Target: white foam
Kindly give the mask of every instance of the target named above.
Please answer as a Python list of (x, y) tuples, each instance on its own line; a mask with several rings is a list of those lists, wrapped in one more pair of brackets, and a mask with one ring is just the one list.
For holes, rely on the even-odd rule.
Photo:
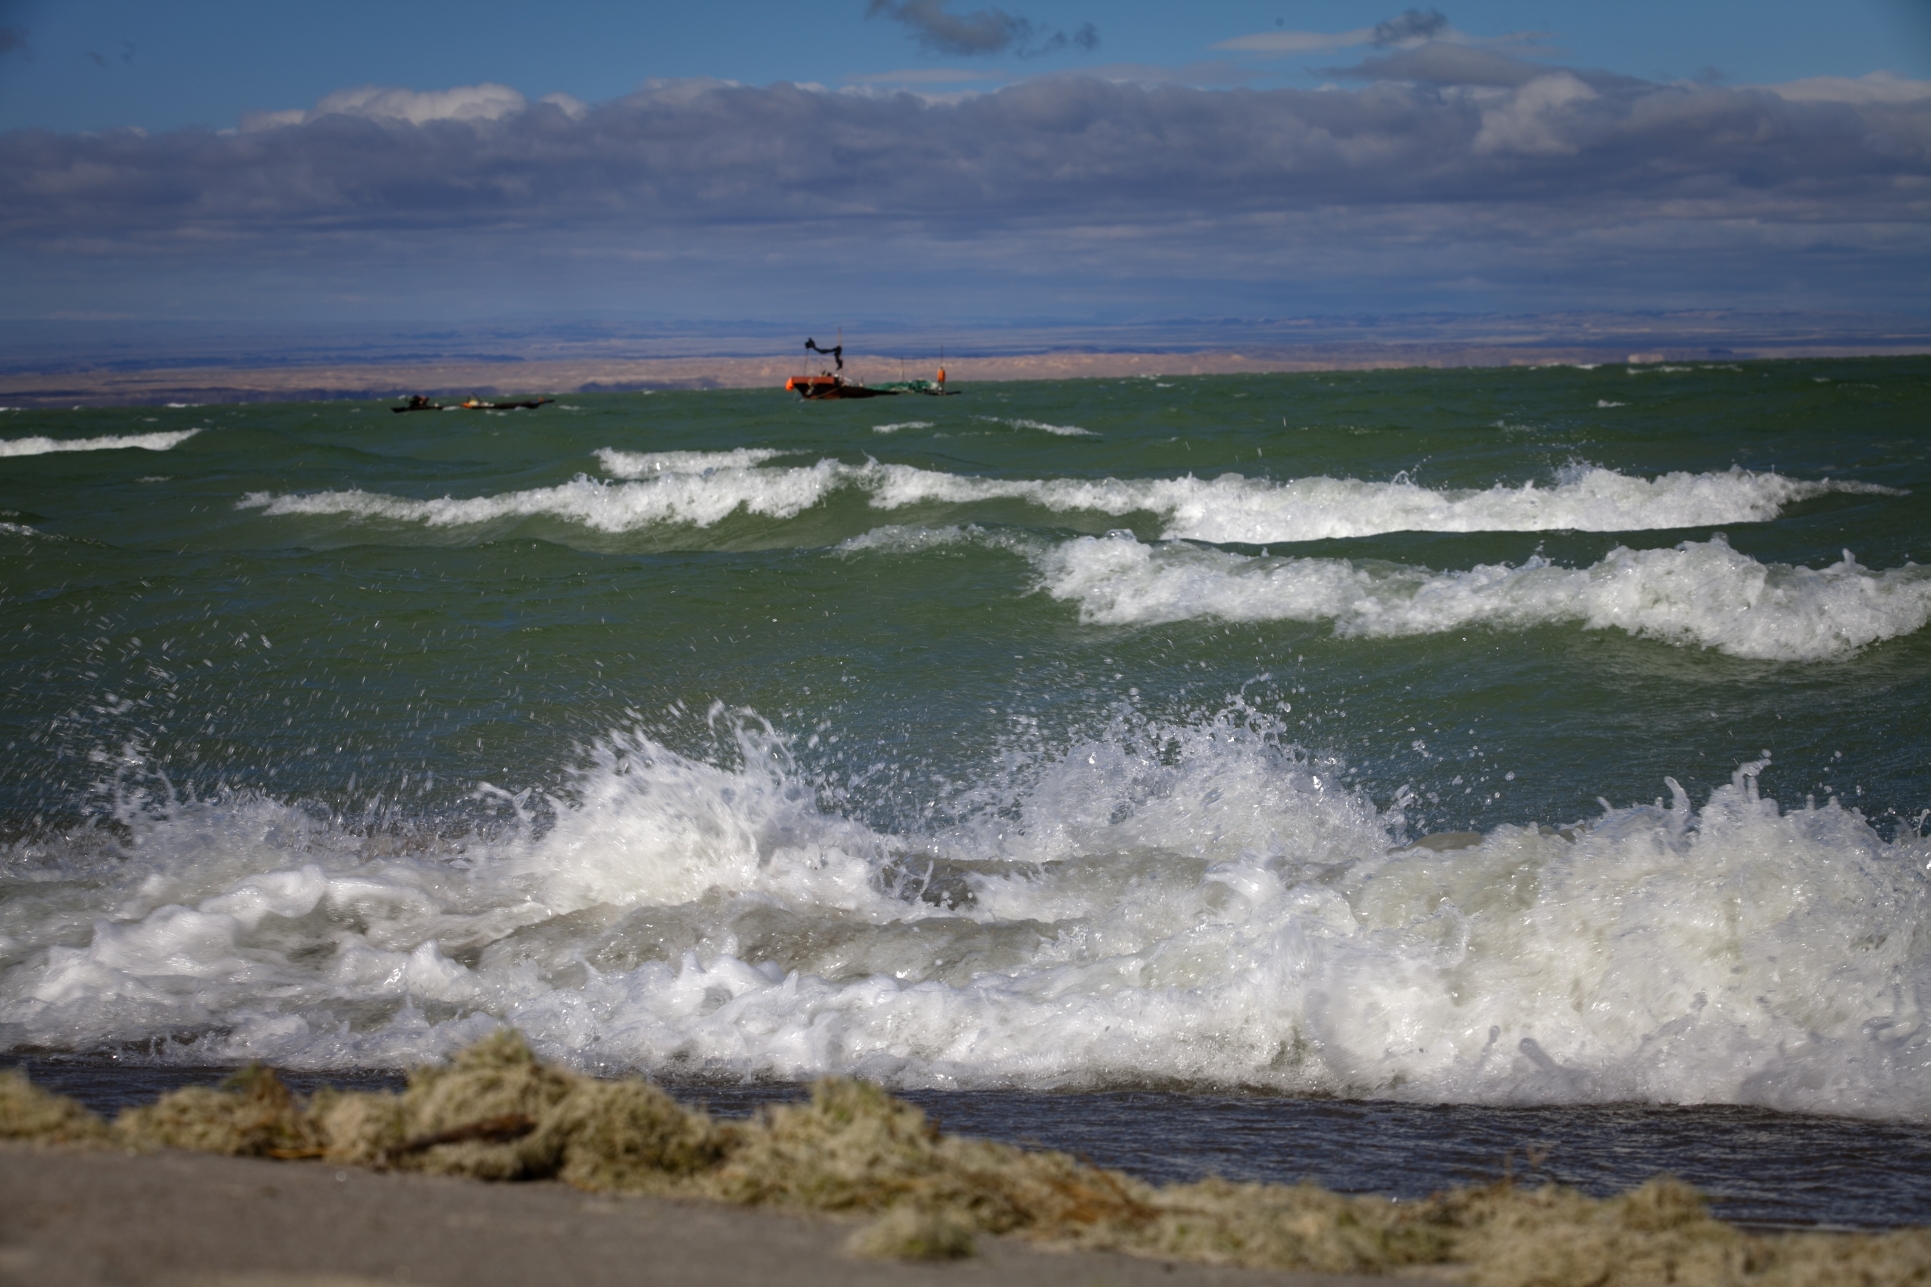
[(40, 436), (0, 441), (0, 457), (28, 456), (64, 452), (86, 452), (106, 450), (139, 449), (158, 452), (170, 449), (200, 432), (199, 428), (185, 430), (76, 439), (56, 439)]
[(1840, 658), (1875, 642), (1914, 633), (1931, 621), (1931, 569), (1911, 564), (1877, 573), (1860, 566), (1847, 550), (1840, 562), (1818, 569), (1759, 563), (1719, 538), (1648, 551), (1618, 548), (1592, 567), (1572, 570), (1535, 557), (1519, 567), (1489, 565), (1449, 572), (1366, 561), (1249, 557), (1182, 544), (1146, 545), (1126, 537), (1072, 539), (1035, 556), (1048, 594), (1079, 605), (1082, 620), (1112, 624), (1146, 624), (1189, 619), (1333, 621), (1337, 636), (1383, 637), (1442, 633), (1476, 626), (1513, 630), (1560, 623), (1610, 629), (1753, 659), (1810, 662)]
[(1237, 707), (1192, 727), (1121, 722), (1015, 780), (994, 769), (929, 834), (890, 836), (824, 809), (781, 741), (753, 724), (738, 732), (735, 768), (689, 760), (636, 732), (600, 744), (545, 830), (524, 825), (455, 853), (390, 854), (274, 801), (244, 799), (122, 810), (131, 838), (117, 859), (18, 883), (0, 913), (14, 963), (0, 979), (0, 1017), (9, 1041), (69, 1049), (152, 1039), (190, 1061), (261, 1058), (291, 1065), (402, 1064), (443, 1054), (502, 1021), (527, 1031), (546, 1054), (580, 1064), (798, 1077), (848, 1071), (900, 1084), (1062, 1086), (1165, 1080), (1319, 1093), (1480, 1102), (1709, 1101), (1918, 1119), (1931, 1118), (1931, 1038), (1918, 999), (1931, 984), (1925, 840), (1884, 841), (1836, 802), (1787, 814), (1757, 793), (1753, 763), (1698, 809), (1670, 782), (1675, 804), (1614, 809), (1575, 839), (1502, 826), (1468, 850), (1400, 849), (1402, 815), (1379, 809), (1254, 712)]
[(1603, 531), (1648, 530), (1768, 521), (1792, 503), (1834, 492), (1896, 493), (1873, 484), (1801, 480), (1737, 469), (1711, 474), (1670, 473), (1649, 480), (1585, 465), (1563, 471), (1551, 485), (1500, 485), (1481, 490), (1435, 490), (1402, 478), (1379, 483), (1308, 476), (1284, 482), (1229, 473), (1213, 479), (1002, 479), (868, 461), (857, 465), (824, 458), (809, 466), (769, 466), (775, 451), (629, 453), (605, 448), (597, 454), (606, 472), (626, 482), (615, 485), (581, 476), (569, 483), (484, 497), (417, 500), (358, 490), (297, 495), (249, 494), (240, 504), (274, 515), (330, 514), (447, 526), (542, 514), (611, 533), (668, 523), (708, 526), (738, 511), (778, 518), (792, 518), (845, 487), (864, 491), (874, 509), (1015, 499), (1057, 512), (1164, 515), (1167, 538), (1262, 544), (1364, 536), (1403, 530), (1447, 532), (1572, 530)]
[(666, 474), (683, 475), (708, 475), (720, 470), (740, 472), (785, 454), (773, 449), (740, 448), (723, 452), (673, 451), (638, 453), (603, 447), (595, 453), (606, 473), (621, 479), (639, 479), (659, 477)]
[(872, 429), (875, 434), (887, 435), (906, 430), (916, 430), (934, 428), (933, 422), (915, 420), (911, 421), (877, 425)]
[(1050, 548), (1047, 540), (1006, 529), (992, 530), (969, 524), (936, 528), (908, 525), (888, 525), (875, 528), (840, 543), (835, 550), (841, 554), (875, 553), (898, 554), (917, 554), (948, 547), (968, 544), (988, 548), (999, 548), (1033, 557), (1041, 556)]
[(1768, 521), (1791, 503), (1839, 490), (1868, 490), (1865, 484), (1805, 481), (1737, 469), (1713, 474), (1670, 473), (1647, 480), (1592, 466), (1566, 470), (1552, 486), (1498, 484), (1483, 491), (1434, 490), (1404, 480), (1376, 483), (1316, 478), (1275, 486), (1215, 480), (1213, 491), (1176, 508), (1165, 535), (1210, 541), (1258, 543), (1365, 535), (1401, 530), (1444, 532), (1568, 530), (1635, 531)]
[(780, 519), (793, 518), (848, 481), (849, 468), (829, 459), (804, 469), (768, 470), (744, 464), (714, 464), (698, 468), (672, 458), (680, 453), (637, 456), (606, 452), (609, 467), (634, 467), (644, 480), (612, 483), (580, 475), (567, 483), (489, 496), (416, 500), (360, 490), (281, 495), (262, 492), (245, 494), (236, 508), (259, 508), (267, 515), (329, 515), (453, 527), (532, 517), (549, 517), (602, 532), (621, 533), (662, 525), (709, 527), (739, 511)]
[(880, 467), (872, 504), (885, 509), (932, 501), (960, 503), (989, 499), (1023, 499), (1057, 511), (1095, 511), (1115, 515), (1143, 512), (1166, 515), (1166, 537), (1257, 544), (1363, 536), (1402, 530), (1450, 532), (1568, 530), (1611, 531), (1662, 529), (1772, 520), (1787, 504), (1835, 491), (1888, 491), (1868, 484), (1801, 480), (1737, 469), (1715, 474), (1674, 473), (1647, 480), (1589, 466), (1566, 471), (1553, 486), (1497, 486), (1481, 491), (1438, 491), (1401, 479), (1378, 483), (1307, 476), (1284, 483), (1227, 474), (1214, 479), (1096, 480), (1010, 480), (979, 478), (889, 465)]
[(1059, 425), (1024, 418), (1002, 419), (987, 417), (979, 417), (1017, 429), (1028, 429), (1066, 437), (1090, 436), (1097, 437), (1097, 433), (1079, 426)]

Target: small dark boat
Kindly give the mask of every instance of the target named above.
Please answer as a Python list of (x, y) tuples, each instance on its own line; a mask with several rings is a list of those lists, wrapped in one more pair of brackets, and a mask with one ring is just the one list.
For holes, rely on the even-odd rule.
[(489, 402), (477, 399), (473, 397), (458, 405), (460, 409), (479, 410), (535, 409), (543, 405), (553, 402), (554, 398), (542, 398), (531, 400)]
[(472, 397), (459, 404), (448, 405), (436, 403), (421, 395), (411, 395), (404, 405), (391, 407), (392, 412), (399, 413), (416, 411), (533, 409), (552, 402), (553, 398), (511, 401), (485, 401)]

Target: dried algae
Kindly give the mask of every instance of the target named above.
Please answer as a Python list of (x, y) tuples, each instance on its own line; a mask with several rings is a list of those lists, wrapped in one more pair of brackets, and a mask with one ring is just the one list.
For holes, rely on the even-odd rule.
[(846, 1248), (853, 1255), (871, 1258), (902, 1260), (945, 1260), (968, 1258), (977, 1252), (975, 1231), (969, 1224), (949, 1214), (924, 1212), (908, 1207), (897, 1207), (856, 1231), (847, 1241)]
[(102, 1142), (109, 1136), (107, 1126), (100, 1118), (75, 1101), (50, 1093), (32, 1085), (28, 1077), (17, 1068), (0, 1073), (0, 1139), (55, 1144)]
[(165, 1094), (155, 1104), (124, 1110), (112, 1128), (118, 1140), (136, 1147), (167, 1147), (232, 1155), (291, 1159), (321, 1156), (320, 1134), (313, 1119), (271, 1069), (252, 1064), (227, 1079), (220, 1088), (187, 1087)]
[(0, 1139), (183, 1148), (246, 1156), (296, 1158), (496, 1180), (558, 1179), (590, 1191), (699, 1197), (864, 1217), (847, 1247), (856, 1255), (939, 1260), (971, 1254), (979, 1234), (1014, 1234), (1040, 1243), (1230, 1265), (1356, 1273), (1429, 1272), (1483, 1287), (1816, 1287), (1823, 1284), (1931, 1287), (1931, 1229), (1880, 1235), (1748, 1234), (1713, 1218), (1694, 1189), (1665, 1177), (1604, 1201), (1555, 1186), (1530, 1189), (1510, 1183), (1450, 1191), (1419, 1203), (1335, 1194), (1315, 1187), (1205, 1182), (1159, 1188), (1061, 1154), (944, 1135), (916, 1108), (867, 1083), (836, 1078), (817, 1082), (808, 1102), (775, 1107), (746, 1123), (718, 1123), (641, 1080), (601, 1081), (541, 1063), (515, 1033), (502, 1031), (443, 1066), (417, 1070), (401, 1094), (322, 1091), (303, 1103), (268, 1068), (246, 1068), (221, 1087), (180, 1089), (106, 1124), (77, 1104), (35, 1088), (19, 1073), (0, 1074)]

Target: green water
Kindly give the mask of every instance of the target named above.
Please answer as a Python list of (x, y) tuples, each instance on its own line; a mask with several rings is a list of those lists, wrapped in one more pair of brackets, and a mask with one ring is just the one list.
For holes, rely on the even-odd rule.
[(534, 412), (408, 414), (349, 404), (0, 412), (0, 1047), (201, 1065), (259, 1058), (306, 1068), (395, 1067), (441, 1056), (504, 1022), (577, 1067), (728, 1079), (860, 1074), (902, 1087), (1215, 1090), (1487, 1104), (1687, 1103), (1931, 1120), (1930, 802), (1931, 570), (1925, 567), (1931, 361), (1894, 360), (1005, 383), (950, 396), (803, 404), (775, 390), (568, 397)]
[[(4, 633), (0, 635), (0, 803), (15, 826), (95, 812), (114, 773), (165, 773), (179, 790), (243, 785), (353, 813), (376, 798), (429, 816), (456, 806), (480, 779), (505, 787), (554, 786), (583, 742), (639, 722), (691, 752), (705, 751), (710, 704), (750, 709), (816, 749), (798, 754), (827, 775), (868, 774), (846, 807), (894, 828), (985, 780), (999, 757), (1047, 752), (1131, 707), (1162, 721), (1196, 722), (1241, 692), (1313, 752), (1336, 757), (1378, 799), (1412, 783), (1423, 829), (1575, 819), (1603, 795), (1618, 803), (1655, 796), (1670, 773), (1696, 795), (1769, 747), (1785, 794), (1847, 790), (1875, 817), (1926, 808), (1927, 635), (1912, 628), (1843, 656), (1770, 661), (1565, 621), (1517, 628), (1493, 621), (1395, 638), (1342, 638), (1329, 621), (1086, 623), (1075, 605), (1041, 592), (1033, 563), (995, 544), (952, 544), (917, 553), (843, 551), (839, 544), (878, 528), (975, 528), (1049, 543), (1123, 528), (1156, 542), (1167, 516), (1045, 505), (1023, 498), (925, 499), (883, 510), (861, 484), (807, 491), (787, 475), (824, 461), (884, 463), (967, 480), (1402, 479), (1439, 493), (1540, 484), (1581, 463), (1637, 478), (1741, 470), (1882, 484), (1896, 493), (1822, 495), (1782, 506), (1773, 520), (1610, 531), (1393, 531), (1338, 539), (1220, 543), (1233, 553), (1457, 570), (1531, 559), (1586, 569), (1618, 546), (1657, 550), (1723, 533), (1734, 550), (1763, 564), (1826, 566), (1848, 547), (1867, 570), (1924, 559), (1930, 364), (1912, 359), (1638, 368), (1387, 372), (985, 385), (960, 396), (804, 405), (773, 390), (579, 396), (535, 413), (394, 415), (366, 403), (10, 412), (0, 422), (3, 437), (93, 438), (201, 429), (172, 449), (65, 452), (0, 459)], [(718, 479), (698, 522), (540, 505), (447, 525), (353, 513), (272, 515), (237, 504), (251, 493), (500, 498), (601, 478), (598, 448), (630, 452), (767, 450), (765, 494), (795, 490), (795, 513), (746, 512), (757, 478)]]

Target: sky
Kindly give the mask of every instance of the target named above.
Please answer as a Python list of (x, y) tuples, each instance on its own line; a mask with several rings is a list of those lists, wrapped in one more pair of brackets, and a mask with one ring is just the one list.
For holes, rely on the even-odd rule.
[(1317, 0), (1091, 3), (1086, 0), (823, 0), (817, 4), (339, 0), (327, 6), (267, 6), (256, 1), (0, 0), (0, 318), (372, 320), (601, 316), (713, 320), (814, 314), (968, 322), (1711, 308), (1922, 312), (1931, 298), (1931, 0), (1752, 0), (1404, 4)]

